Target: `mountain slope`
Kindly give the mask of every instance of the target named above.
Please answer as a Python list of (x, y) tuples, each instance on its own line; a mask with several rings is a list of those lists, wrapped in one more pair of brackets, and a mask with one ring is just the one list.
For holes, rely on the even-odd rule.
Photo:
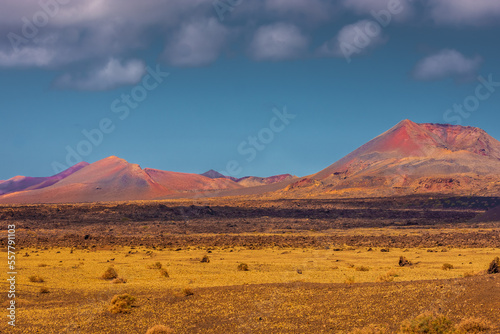
[(319, 172), (288, 186), (287, 191), (299, 194), (313, 193), (346, 196), (385, 196), (397, 194), (430, 193), (429, 192), (467, 194), (473, 193), (491, 194), (500, 190), (500, 142), (479, 128), (440, 124), (418, 124), (405, 119), (392, 128), (355, 150), (338, 161)]
[(108, 157), (108, 158), (98, 161), (81, 169), (53, 185), (42, 189), (30, 190), (4, 195), (0, 197), (0, 203), (49, 203), (72, 202), (115, 201), (130, 200), (143, 200), (152, 199), (172, 193), (172, 192), (156, 182), (136, 164), (131, 164), (124, 160), (116, 157)]
[(281, 175), (276, 175), (268, 177), (261, 177), (249, 176), (238, 179), (236, 182), (241, 185), (245, 187), (252, 187), (277, 183), (295, 178), (297, 178), (289, 174), (279, 174)]
[(195, 174), (184, 173), (165, 171), (146, 168), (144, 170), (154, 181), (168, 189), (175, 192), (185, 192), (206, 191), (228, 189), (238, 189), (242, 187), (231, 180), (224, 177), (220, 178), (210, 178), (206, 176)]
[(81, 162), (62, 172), (52, 176), (48, 177), (34, 177), (16, 176), (8, 180), (0, 181), (0, 195), (5, 194), (26, 190), (41, 189), (52, 185), (67, 177), (72, 174), (81, 169), (89, 164), (85, 162)]

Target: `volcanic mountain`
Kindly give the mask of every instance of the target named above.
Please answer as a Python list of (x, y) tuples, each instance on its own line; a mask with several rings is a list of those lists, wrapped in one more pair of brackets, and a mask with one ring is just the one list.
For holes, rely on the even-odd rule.
[(213, 171), (201, 174), (178, 173), (145, 168), (116, 157), (110, 157), (91, 164), (81, 163), (57, 175), (46, 178), (15, 177), (5, 181), (0, 181), (0, 203), (49, 203), (142, 200), (188, 197), (201, 193), (206, 196), (264, 195), (271, 198), (392, 196), (423, 193), (428, 194), (481, 195), (497, 196), (500, 191), (500, 142), (478, 128), (454, 125), (424, 123), (420, 124), (405, 120), (318, 173), (306, 177), (298, 178), (285, 174), (265, 178), (249, 177), (234, 179)]
[(48, 177), (34, 177), (16, 176), (10, 179), (4, 181), (0, 181), (0, 195), (15, 192), (26, 190), (41, 189), (50, 186), (67, 177), (86, 166), (89, 165), (87, 162), (81, 162), (55, 175)]
[[(0, 203), (51, 203), (142, 200), (150, 200), (154, 199), (188, 197), (198, 194), (205, 196), (219, 195), (223, 191), (238, 191), (246, 186), (229, 178), (223, 177), (212, 178), (197, 174), (173, 172), (147, 168), (142, 169), (139, 165), (129, 163), (122, 159), (112, 156), (92, 164), (80, 163), (61, 173), (54, 176), (45, 178), (15, 177), (9, 180), (0, 182), (0, 188), (5, 193), (0, 195)], [(261, 179), (275, 182), (281, 180), (283, 176), (277, 176)]]
[(498, 194), (500, 187), (500, 143), (481, 129), (467, 126), (428, 123), (418, 124), (408, 120), (403, 120), (395, 126), (316, 174), (303, 178), (287, 187), (285, 192), (292, 193), (296, 196), (316, 194), (342, 196), (383, 196), (420, 193), (488, 194)]
[(230, 176), (226, 176), (214, 170), (210, 170), (200, 175), (206, 176), (213, 179), (217, 179), (226, 178), (231, 180), (245, 187), (253, 187), (272, 184), (274, 183), (278, 183), (283, 181), (292, 179), (297, 177), (290, 174), (283, 174), (267, 177), (247, 176), (239, 178), (232, 177)]

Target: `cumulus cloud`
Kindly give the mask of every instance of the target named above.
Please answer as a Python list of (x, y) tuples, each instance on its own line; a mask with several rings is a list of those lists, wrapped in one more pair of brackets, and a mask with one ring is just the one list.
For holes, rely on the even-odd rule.
[(46, 48), (34, 46), (30, 46), (17, 50), (0, 50), (0, 67), (28, 67), (32, 66), (41, 67), (46, 67), (53, 63), (57, 56), (55, 52)]
[(202, 0), (164, 1), (146, 0), (140, 1), (102, 0), (72, 1), (62, 4), (55, 0), (27, 0), (22, 2), (15, 0), (2, 0), (3, 11), (0, 11), (0, 35), (9, 37), (0, 40), (0, 66), (35, 67), (60, 68), (72, 63), (90, 61), (96, 64), (110, 58), (122, 58), (135, 51), (151, 45), (153, 37), (150, 31), (155, 31), (170, 35), (186, 16), (191, 18), (212, 15), (212, 4)]
[(467, 80), (474, 77), (482, 61), (481, 57), (477, 56), (472, 58), (468, 58), (456, 50), (445, 49), (435, 54), (429, 56), (421, 60), (417, 63), (413, 72), (414, 77), (419, 80), (437, 80), (451, 77), (457, 80)]
[(430, 16), (436, 23), (441, 24), (459, 25), (464, 24), (477, 26), (486, 25), (498, 22), (500, 18), (500, 1), (496, 0), (483, 0), (479, 1), (463, 0), (434, 0), (428, 2)]
[(257, 29), (250, 44), (249, 52), (252, 58), (259, 60), (282, 60), (295, 58), (305, 53), (308, 45), (308, 39), (300, 30), (297, 26), (285, 23), (277, 23), (275, 24), (263, 26)]
[(336, 11), (335, 7), (330, 1), (320, 0), (266, 0), (264, 6), (264, 10), (272, 15), (273, 14), (277, 15), (282, 18), (287, 17), (299, 18), (304, 19), (310, 22), (316, 22), (325, 21), (331, 18)]
[(96, 91), (112, 89), (124, 85), (132, 85), (138, 83), (145, 73), (145, 64), (139, 60), (130, 60), (126, 62), (122, 62), (112, 57), (103, 67), (96, 68), (85, 74), (77, 73), (66, 73), (56, 79), (55, 86), (62, 89), (72, 89)]
[(168, 43), (164, 52), (164, 56), (171, 65), (178, 66), (199, 66), (206, 65), (214, 61), (218, 58), (222, 48), (228, 36), (229, 32), (227, 28), (222, 25), (214, 18), (210, 18), (205, 20), (191, 22), (183, 25), (179, 31), (177, 31)]
[(362, 20), (352, 24), (344, 26), (335, 37), (323, 44), (318, 50), (319, 56), (344, 57), (350, 62), (353, 56), (361, 55), (376, 47), (385, 43), (387, 39), (383, 35), (381, 26), (373, 20)]
[(383, 11), (390, 14), (391, 20), (398, 21), (405, 21), (414, 14), (414, 5), (410, 1), (404, 0), (342, 0), (341, 3), (343, 7), (354, 12), (359, 15), (373, 15), (373, 13), (377, 13), (378, 16)]

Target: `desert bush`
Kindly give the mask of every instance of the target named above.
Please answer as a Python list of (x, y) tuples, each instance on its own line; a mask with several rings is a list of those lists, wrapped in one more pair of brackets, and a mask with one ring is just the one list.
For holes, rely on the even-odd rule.
[(41, 289), (40, 287), (40, 292), (41, 294), (45, 294), (50, 292), (48, 288), (44, 287), (42, 287)]
[(371, 325), (358, 329), (353, 330), (350, 334), (384, 334), (388, 332), (383, 328), (375, 325)]
[(470, 272), (465, 272), (463, 276), (464, 277), (468, 277), (475, 276), (478, 274), (472, 271), (468, 271)]
[(249, 268), (247, 264), (245, 263), (240, 263), (237, 268), (240, 271), (249, 271)]
[(394, 278), (398, 276), (396, 272), (392, 270), (385, 274), (378, 277), (378, 280), (382, 282), (391, 282), (395, 279)]
[(161, 262), (157, 262), (149, 266), (150, 269), (160, 269), (162, 268), (162, 264)]
[(136, 299), (132, 296), (128, 294), (124, 293), (126, 294), (116, 295), (112, 298), (111, 303), (108, 309), (111, 313), (115, 314), (120, 313), (130, 313), (132, 307)]
[(200, 262), (205, 263), (209, 263), (210, 261), (208, 255), (207, 255), (203, 256), (203, 257)]
[(187, 287), (182, 290), (182, 294), (187, 297), (187, 296), (191, 296), (195, 294), (194, 293), (192, 289), (188, 287)]
[(44, 279), (38, 275), (33, 275), (29, 277), (29, 281), (31, 282), (38, 283), (43, 283), (44, 281)]
[(464, 319), (457, 325), (455, 333), (457, 334), (474, 333), (479, 333), (487, 331), (489, 331), (492, 327), (491, 323), (484, 319), (471, 317), (470, 318)]
[(127, 279), (120, 277), (116, 277), (118, 278), (113, 279), (112, 283), (117, 284), (127, 283)]
[(353, 284), (355, 282), (355, 278), (353, 276), (349, 276), (351, 277), (347, 277), (345, 280), (345, 283), (348, 284)]
[(399, 262), (399, 266), (403, 267), (404, 266), (411, 266), (412, 264), (413, 263), (406, 258), (407, 257), (401, 256), (400, 257)]
[(496, 274), (500, 272), (500, 258), (498, 257), (496, 257), (490, 264), (488, 269), (487, 272), (489, 274)]
[(452, 322), (444, 315), (439, 315), (428, 312), (426, 312), (409, 321), (405, 321), (401, 326), (400, 333), (411, 334), (442, 334), (453, 333), (454, 330)]
[(169, 274), (167, 270), (165, 269), (161, 269), (160, 272), (161, 275), (167, 278), (169, 278)]
[(363, 266), (359, 266), (354, 269), (357, 271), (369, 271), (370, 269), (369, 267)]
[(464, 319), (457, 325), (456, 330), (456, 334), (475, 333), (480, 333), (485, 331), (489, 331), (492, 327), (491, 323), (484, 319), (471, 317), (470, 318)]
[(161, 325), (155, 325), (147, 330), (146, 334), (172, 334), (174, 333), (172, 329), (168, 327)]
[(442, 266), (442, 270), (449, 270), (454, 269), (454, 266), (452, 264), (448, 263), (444, 263)]
[(106, 271), (105, 271), (101, 277), (102, 278), (108, 280), (114, 279), (118, 277), (118, 273), (116, 271), (113, 267), (108, 267)]

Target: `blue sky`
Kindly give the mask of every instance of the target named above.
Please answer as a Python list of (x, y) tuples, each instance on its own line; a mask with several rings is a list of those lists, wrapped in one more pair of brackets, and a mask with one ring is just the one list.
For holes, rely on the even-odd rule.
[(0, 149), (0, 180), (18, 175), (47, 176), (81, 159), (92, 163), (113, 154), (143, 167), (198, 173), (213, 169), (238, 176), (289, 173), (301, 176), (317, 172), (403, 119), (419, 122), (448, 123), (480, 127), (500, 140), (499, 115), (500, 95), (500, 2), (493, 0), (474, 1), (460, 0), (340, 0), (220, 0), (215, 8), (212, 0), (145, 1), (91, 0), (80, 2), (64, 0), (24, 1), (5, 0), (0, 5), (0, 129), (3, 139)]

